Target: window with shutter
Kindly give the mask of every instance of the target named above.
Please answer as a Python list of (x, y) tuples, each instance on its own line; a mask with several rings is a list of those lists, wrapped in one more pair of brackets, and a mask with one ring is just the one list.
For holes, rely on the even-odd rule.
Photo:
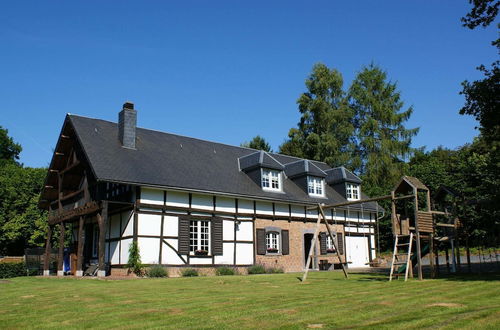
[(282, 251), (281, 251), (283, 255), (288, 255), (289, 253), (289, 231), (287, 230), (282, 230), (281, 233), (281, 242)]
[(337, 233), (337, 243), (339, 251), (339, 254), (343, 255), (344, 253), (344, 249), (343, 234), (341, 233)]
[(327, 254), (327, 233), (325, 232), (321, 232), (319, 236), (320, 236), (320, 254), (323, 255)]
[(178, 250), (179, 254), (185, 254), (185, 255), (189, 254), (190, 250), (190, 218), (187, 216), (181, 216), (180, 218), (179, 216), (178, 243)]
[(212, 255), (222, 255), (223, 253), (223, 222), (222, 218), (215, 217), (213, 218), (212, 219), (211, 227), (212, 235)]
[(258, 255), (265, 255), (266, 253), (266, 233), (265, 229), (256, 229), (256, 251)]

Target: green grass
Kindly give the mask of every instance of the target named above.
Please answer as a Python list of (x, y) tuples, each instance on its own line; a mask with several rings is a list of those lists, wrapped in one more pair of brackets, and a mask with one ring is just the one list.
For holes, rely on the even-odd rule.
[(500, 328), (500, 274), (459, 276), (419, 282), (415, 280), (388, 282), (386, 276), (369, 274), (351, 274), (350, 280), (345, 280), (340, 272), (311, 272), (307, 282), (303, 284), (296, 278), (302, 274), (286, 274), (185, 278), (118, 280), (35, 278), (15, 278), (6, 282), (0, 281), (0, 328), (67, 327), (97, 327), (101, 328), (122, 327), (133, 328), (156, 327), (185, 328), (302, 328), (315, 325), (332, 328), (362, 327), (371, 328), (412, 328), (433, 327), (453, 329), (458, 328)]

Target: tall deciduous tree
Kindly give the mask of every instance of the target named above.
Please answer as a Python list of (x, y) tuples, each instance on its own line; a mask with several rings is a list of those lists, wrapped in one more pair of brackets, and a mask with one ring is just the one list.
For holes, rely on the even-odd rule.
[(343, 88), (343, 79), (341, 73), (335, 69), (329, 69), (326, 65), (319, 63), (313, 66), (312, 72), (305, 82), (307, 92), (303, 93), (297, 101), (301, 117), (297, 128), (292, 128), (288, 135), (289, 139), (280, 146), (280, 153), (310, 159), (323, 161), (332, 166), (349, 165), (353, 162), (352, 154), (354, 143), (352, 136), (354, 128), (352, 122), (353, 113), (347, 102)]
[(355, 171), (363, 177), (366, 192), (370, 193), (370, 189), (379, 188), (372, 193), (381, 193), (380, 189), (385, 190), (391, 189), (403, 173), (405, 168), (405, 161), (416, 151), (411, 146), (412, 139), (418, 132), (419, 128), (407, 129), (404, 124), (410, 117), (413, 111), (412, 106), (403, 111), (404, 105), (396, 84), (387, 80), (387, 74), (376, 65), (372, 64), (363, 68), (356, 76), (349, 91), (349, 103), (355, 114), (355, 133), (357, 145), (356, 151), (361, 159), (359, 166)]
[(13, 139), (8, 134), (8, 130), (0, 126), (0, 161), (16, 161), (19, 159), (19, 155), (22, 150), (21, 146), (19, 144), (15, 143)]
[(251, 141), (242, 143), (240, 146), (259, 150), (263, 150), (267, 152), (271, 152), (272, 151), (271, 147), (267, 141), (262, 137), (260, 135), (256, 135)]

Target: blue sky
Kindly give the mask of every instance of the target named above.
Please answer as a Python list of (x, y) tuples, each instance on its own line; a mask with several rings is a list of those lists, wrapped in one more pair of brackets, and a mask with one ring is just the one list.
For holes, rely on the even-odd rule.
[(413, 105), (414, 113), (406, 126), (422, 128), (412, 144), (416, 147), (426, 146), (428, 150), (439, 145), (455, 148), (468, 142), (477, 134), (475, 120), (457, 114), (464, 101), (460, 84), (464, 79), (478, 79), (481, 75), (474, 69), (479, 65), (492, 63), (498, 56), (489, 42), (497, 37), (495, 27), (471, 31), (461, 26), (460, 19), (470, 8), (467, 0), (429, 1), (173, 1), (5, 1), (0, 5), (0, 94), (1, 110), (0, 125), (9, 129), (9, 134), (24, 147), (20, 159), (26, 166), (48, 166), (66, 112), (114, 121), (124, 101), (132, 100), (138, 110), (138, 126), (236, 145), (258, 134), (264, 136), (275, 150), (285, 139), (290, 128), (296, 126), (299, 116), (296, 100), (305, 89), (304, 82), (314, 63), (321, 62), (342, 72), (347, 87), (361, 66), (374, 62), (386, 70), (391, 80), (396, 81), (407, 106)]

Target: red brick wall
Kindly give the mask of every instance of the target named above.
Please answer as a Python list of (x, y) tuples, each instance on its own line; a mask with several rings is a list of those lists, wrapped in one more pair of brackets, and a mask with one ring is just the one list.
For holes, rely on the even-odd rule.
[[(316, 227), (316, 222), (309, 222), (305, 223), (300, 221), (270, 220), (256, 219), (255, 224), (255, 229), (263, 229), (268, 226), (277, 227), (289, 231), (289, 255), (256, 255), (256, 264), (261, 264), (267, 267), (272, 267), (281, 268), (286, 272), (299, 272), (304, 270), (305, 264), (304, 241), (304, 230), (310, 230), (314, 231)], [(336, 254), (320, 255), (319, 239), (318, 238), (316, 249), (318, 255), (317, 259), (318, 265), (321, 260), (326, 260), (330, 263), (338, 263), (339, 261)], [(343, 225), (330, 225), (331, 230), (344, 234)], [(327, 232), (326, 226), (321, 223), (320, 232)], [(343, 261), (345, 261), (345, 255), (341, 255)]]

